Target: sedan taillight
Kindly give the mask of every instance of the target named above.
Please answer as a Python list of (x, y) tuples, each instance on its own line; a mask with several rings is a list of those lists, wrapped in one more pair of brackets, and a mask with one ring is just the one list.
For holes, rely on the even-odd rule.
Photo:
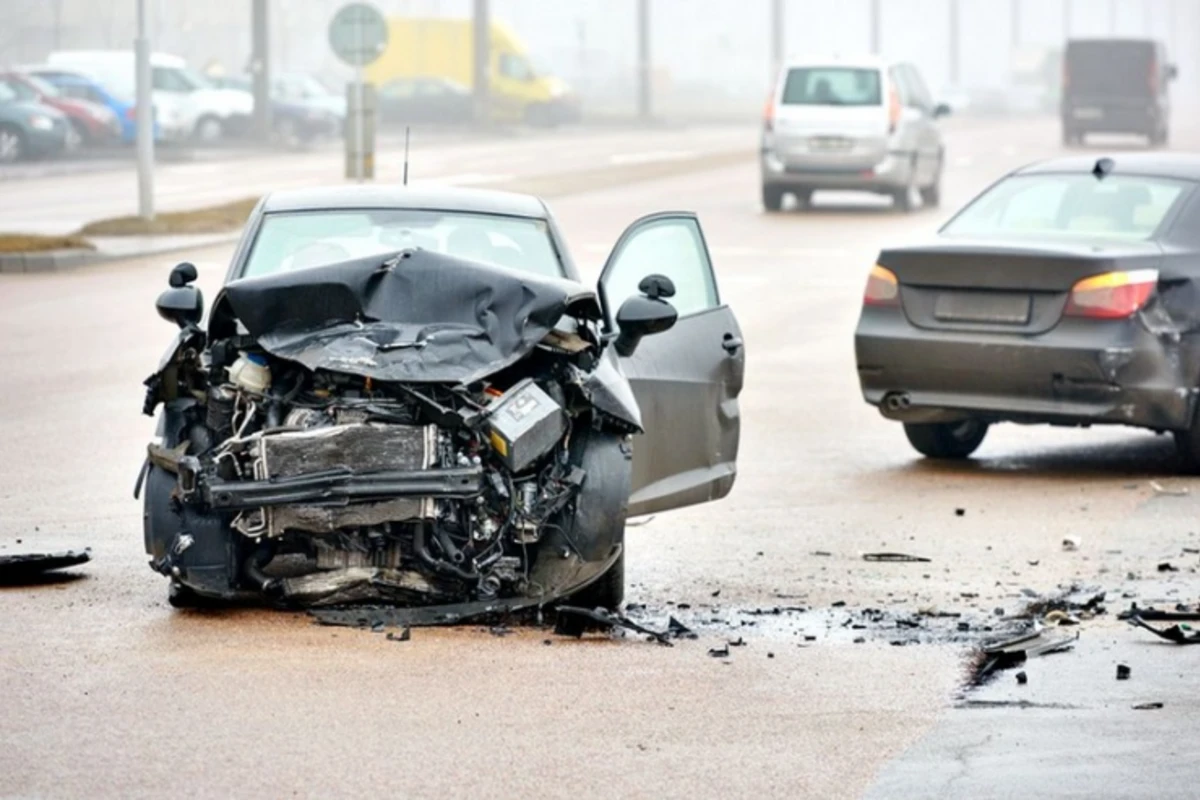
[(1151, 296), (1158, 283), (1158, 270), (1147, 269), (1128, 272), (1110, 272), (1083, 279), (1076, 283), (1072, 290), (1063, 314), (1070, 316), (1103, 319), (1123, 319), (1129, 317), (1144, 306)]
[(877, 265), (871, 269), (864, 294), (863, 303), (867, 306), (899, 306), (899, 294), (897, 277), (893, 272), (884, 267)]

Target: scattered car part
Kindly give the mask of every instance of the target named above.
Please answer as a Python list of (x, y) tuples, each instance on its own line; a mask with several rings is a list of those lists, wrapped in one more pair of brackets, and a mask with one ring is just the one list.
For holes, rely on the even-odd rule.
[(1131, 668), (1125, 664), (1118, 664), (1116, 667), (1116, 680), (1128, 680), (1131, 675)]
[(0, 555), (0, 585), (13, 586), (37, 581), (43, 578), (46, 573), (87, 563), (91, 560), (91, 548), (47, 553), (36, 553)]
[(1133, 616), (1127, 620), (1132, 625), (1142, 628), (1165, 640), (1182, 645), (1200, 644), (1200, 632), (1185, 623), (1178, 623), (1166, 629), (1156, 628), (1146, 623), (1139, 616)]
[(863, 553), (862, 560), (870, 562), (895, 562), (928, 563), (933, 561), (929, 558), (902, 553), (882, 552), (877, 552), (873, 553)]
[(580, 638), (588, 628), (587, 621), (595, 623), (605, 630), (620, 627), (645, 635), (662, 645), (673, 646), (671, 641), (672, 631), (660, 632), (651, 630), (619, 614), (601, 608), (589, 609), (572, 606), (557, 606), (555, 610), (556, 618), (555, 632), (562, 635)]

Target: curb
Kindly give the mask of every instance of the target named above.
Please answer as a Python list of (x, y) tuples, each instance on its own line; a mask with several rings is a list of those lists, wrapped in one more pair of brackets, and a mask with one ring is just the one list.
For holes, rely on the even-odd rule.
[(115, 261), (161, 255), (236, 242), (241, 236), (241, 230), (224, 235), (214, 236), (212, 240), (203, 242), (171, 240), (175, 237), (163, 237), (164, 241), (145, 247), (122, 252), (114, 252), (101, 249), (93, 250), (77, 249), (19, 253), (0, 253), (0, 274), (35, 273), (58, 272)]
[[(615, 167), (600, 167), (570, 173), (535, 175), (497, 184), (488, 188), (532, 194), (548, 199), (566, 197), (592, 191), (601, 191), (654, 180), (660, 180), (729, 167), (741, 163), (753, 163), (756, 151), (750, 147), (713, 151), (688, 158)], [(233, 243), (241, 237), (241, 229), (225, 234), (214, 234), (202, 243), (190, 238), (181, 242), (180, 237), (164, 236), (162, 241), (143, 247), (112, 251), (101, 246), (94, 250), (64, 250), (18, 253), (0, 253), (0, 274), (57, 272), (119, 260), (131, 259)]]

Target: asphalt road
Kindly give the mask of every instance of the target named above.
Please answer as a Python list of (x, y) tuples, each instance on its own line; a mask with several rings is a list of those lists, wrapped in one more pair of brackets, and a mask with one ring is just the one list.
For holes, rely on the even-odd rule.
[[(1195, 598), (1196, 500), (1170, 493), (1193, 484), (1175, 476), (1169, 441), (1139, 432), (997, 427), (970, 464), (934, 467), (915, 458), (899, 429), (860, 402), (851, 339), (864, 279), (879, 246), (924, 234), (1003, 170), (1058, 150), (1053, 125), (1027, 124), (951, 130), (944, 210), (902, 216), (871, 200), (831, 195), (813, 212), (764, 215), (757, 202), (757, 170), (751, 163), (562, 197), (552, 203), (578, 259), (594, 271), (624, 226), (641, 213), (680, 206), (700, 212), (725, 296), (740, 317), (749, 351), (740, 473), (732, 496), (717, 504), (659, 516), (629, 530), (629, 598), (654, 625), (673, 613), (703, 636), (667, 649), (632, 638), (568, 640), (534, 629), (499, 638), (477, 628), (418, 630), (403, 644), (366, 632), (317, 628), (303, 616), (253, 610), (184, 614), (166, 606), (164, 582), (146, 567), (133, 484), (153, 421), (140, 416), (141, 388), (172, 332), (152, 311), (169, 266), (156, 259), (118, 263), (73, 273), (0, 276), (0, 550), (92, 545), (96, 558), (78, 580), (0, 592), (0, 796), (243, 796), (836, 797), (1184, 796), (1198, 769), (1161, 744), (1187, 741), (1196, 685), (1192, 649), (1158, 646), (1111, 621), (1083, 625), (1077, 652), (1030, 662), (1029, 708), (964, 703), (1015, 697), (1009, 674), (985, 689), (962, 693), (968, 643), (1000, 607), (1015, 612), (1026, 588), (1041, 593), (1075, 581), (1109, 588), (1113, 612), (1128, 594), (1141, 602)], [(864, 607), (911, 615), (920, 609), (962, 613), (972, 632), (947, 634), (932, 621), (916, 633), (842, 626)], [(214, 295), (230, 248), (194, 253), (208, 298)], [(896, 549), (931, 558), (930, 563), (867, 564), (861, 552)], [(684, 134), (630, 152), (695, 149)], [(708, 657), (708, 648), (738, 637), (746, 643), (725, 659)], [(1112, 660), (1132, 663), (1135, 682), (1114, 684)], [(812, 610), (777, 616), (750, 613), (782, 604)], [(1184, 569), (1162, 581), (1154, 567), (1166, 557)], [(1132, 712), (1130, 703), (1166, 698), (1162, 711)], [(1065, 536), (1080, 537), (1079, 550), (1062, 550)]]

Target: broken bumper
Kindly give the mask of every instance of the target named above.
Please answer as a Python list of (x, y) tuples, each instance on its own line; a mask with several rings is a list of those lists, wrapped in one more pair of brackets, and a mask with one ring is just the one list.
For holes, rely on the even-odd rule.
[(1107, 321), (1064, 319), (1053, 330), (1038, 336), (956, 331), (935, 331), (916, 328), (896, 309), (865, 309), (855, 339), (858, 372), (864, 399), (890, 419), (914, 423), (947, 422), (973, 417), (987, 420), (1070, 424), (1115, 423), (1168, 431), (1188, 428), (1192, 422), (1197, 374), (1194, 346), (1150, 333), (1137, 320)]

